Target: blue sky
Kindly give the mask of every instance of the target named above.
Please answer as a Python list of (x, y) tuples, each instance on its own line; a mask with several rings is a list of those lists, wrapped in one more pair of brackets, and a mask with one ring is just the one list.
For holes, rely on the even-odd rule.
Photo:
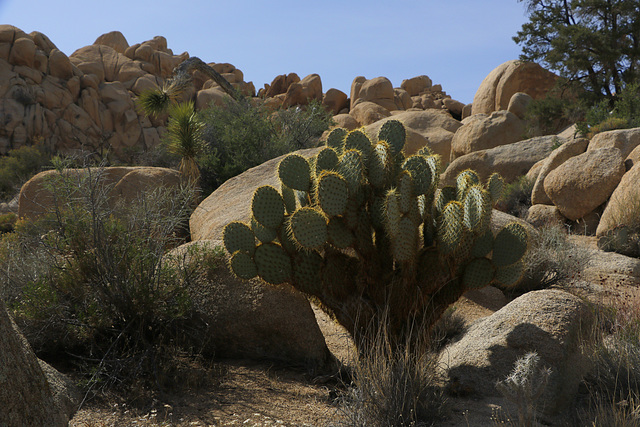
[(122, 31), (130, 45), (163, 35), (175, 54), (186, 51), (206, 62), (230, 62), (245, 73), (245, 81), (253, 81), (257, 89), (280, 74), (295, 72), (302, 78), (314, 72), (321, 76), (324, 91), (334, 87), (348, 94), (352, 80), (361, 75), (370, 78), (386, 76), (397, 88), (405, 78), (426, 74), (456, 100), (469, 104), (484, 77), (499, 64), (518, 57), (520, 49), (511, 39), (527, 20), (524, 5), (516, 0), (448, 0), (343, 1), (328, 0), (319, 2), (279, 0), (263, 1), (234, 0), (132, 1), (113, 0), (105, 2), (66, 0), (0, 0), (0, 23), (14, 25), (27, 32), (39, 31), (45, 34), (68, 56), (79, 48), (93, 43), (100, 34), (115, 30)]

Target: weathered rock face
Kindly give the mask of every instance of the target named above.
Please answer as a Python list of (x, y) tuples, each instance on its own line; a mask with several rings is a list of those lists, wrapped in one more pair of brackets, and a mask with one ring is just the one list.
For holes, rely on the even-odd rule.
[(296, 105), (307, 105), (312, 100), (322, 101), (323, 95), (321, 77), (317, 74), (311, 74), (298, 82), (290, 84), (284, 96), (282, 107), (285, 108), (289, 108)]
[[(76, 391), (64, 390), (69, 384), (49, 380), (48, 376), (28, 344), (8, 314), (3, 301), (0, 298), (0, 361), (0, 379), (2, 383), (0, 390), (0, 425), (15, 426), (67, 426), (70, 419), (75, 412), (79, 402), (65, 402), (62, 395), (72, 396)], [(54, 380), (53, 376), (62, 376), (58, 372), (47, 366), (47, 370)]]
[(570, 158), (585, 152), (589, 141), (586, 139), (582, 138), (580, 139), (570, 140), (565, 142), (559, 147), (551, 153), (547, 159), (545, 159), (538, 174), (532, 191), (531, 200), (533, 205), (540, 204), (545, 204), (550, 205), (553, 203), (545, 191), (544, 186), (544, 181), (548, 174), (563, 163)]
[[(317, 367), (324, 365), (330, 360), (331, 356), (308, 300), (300, 293), (288, 286), (271, 286), (257, 279), (246, 281), (237, 278), (226, 268), (217, 268), (205, 277), (194, 280), (188, 290), (193, 300), (195, 309), (208, 326), (203, 339), (204, 347), (202, 351), (206, 354), (213, 354), (217, 357), (247, 358), (256, 359), (273, 359), (293, 364)], [(184, 244), (171, 252), (168, 256), (176, 256), (188, 264), (190, 260), (189, 249), (193, 250), (195, 246), (223, 246), (221, 241), (201, 241)]]
[(526, 293), (490, 316), (472, 325), (463, 338), (447, 347), (442, 353), (439, 365), (447, 367), (449, 377), (458, 381), (463, 388), (483, 396), (499, 394), (494, 384), (509, 375), (516, 360), (528, 352), (536, 351), (540, 357), (542, 365), (553, 369), (549, 382), (542, 397), (543, 410), (548, 413), (557, 413), (571, 404), (577, 393), (579, 384), (590, 367), (588, 360), (581, 353), (580, 345), (593, 321), (593, 315), (587, 304), (574, 295), (558, 290), (544, 290)]
[(457, 158), (451, 162), (441, 177), (442, 185), (453, 185), (455, 178), (460, 171), (471, 168), (477, 172), (482, 180), (486, 180), (494, 172), (499, 172), (506, 182), (511, 182), (518, 177), (526, 174), (534, 164), (548, 156), (556, 141), (556, 136), (543, 136), (508, 144), (485, 150), (476, 151)]
[[(28, 34), (11, 25), (0, 25), (0, 120), (5, 124), (0, 130), (0, 154), (6, 154), (10, 149), (39, 142), (54, 153), (75, 154), (82, 152), (103, 152), (108, 148), (115, 157), (127, 161), (132, 154), (150, 149), (159, 143), (164, 121), (139, 115), (135, 107), (134, 99), (145, 90), (161, 85), (179, 63), (188, 58), (188, 52), (176, 56), (167, 46), (166, 38), (160, 37), (130, 46), (121, 33), (113, 32), (100, 36), (93, 45), (80, 48), (69, 57), (59, 50), (45, 35), (35, 32)], [(245, 92), (253, 93), (253, 85), (242, 81), (242, 72), (229, 64), (210, 64), (235, 87)], [(191, 93), (199, 106), (205, 106), (217, 98), (208, 92), (198, 97), (198, 91), (215, 87), (216, 83), (201, 76), (196, 71)]]
[(387, 109), (376, 103), (368, 101), (360, 102), (351, 109), (349, 113), (362, 127), (376, 122), (390, 116), (392, 114)]
[[(255, 189), (263, 185), (270, 185), (280, 190), (280, 182), (277, 172), (277, 166), (284, 156), (280, 156), (248, 170), (241, 174), (228, 180), (201, 202), (191, 215), (189, 223), (192, 241), (203, 240), (222, 240), (224, 227), (230, 222), (235, 221), (249, 222), (251, 215), (251, 202)], [(310, 157), (319, 152), (319, 147), (295, 152), (306, 157)]]
[(534, 63), (513, 60), (504, 63), (493, 70), (482, 82), (474, 97), (472, 110), (472, 114), (490, 114), (495, 111), (506, 110), (513, 95), (518, 92), (523, 92), (535, 99), (543, 98), (556, 82), (557, 76)]
[(589, 151), (601, 148), (607, 148), (614, 147), (620, 150), (622, 157), (626, 159), (633, 150), (640, 145), (640, 128), (635, 128), (631, 129), (623, 129), (608, 131), (596, 134), (591, 140), (587, 149)]
[(637, 209), (640, 205), (640, 187), (638, 184), (640, 181), (640, 167), (637, 163), (627, 172), (622, 177), (619, 183), (613, 192), (605, 209), (602, 215), (595, 234), (600, 237), (620, 225), (632, 225), (637, 223), (638, 219), (638, 213)]
[(401, 121), (404, 125), (407, 131), (407, 140), (404, 149), (405, 154), (409, 155), (413, 154), (426, 145), (436, 154), (438, 154), (443, 158), (448, 158), (451, 150), (451, 143), (455, 132), (463, 125), (452, 117), (449, 113), (443, 110), (431, 109), (421, 111), (410, 111), (398, 112), (387, 119), (383, 119), (370, 125), (366, 126), (366, 132), (375, 140), (380, 127), (387, 121), (392, 119)]
[(572, 157), (550, 172), (544, 180), (544, 190), (554, 204), (565, 217), (571, 220), (577, 220), (587, 215), (607, 200), (618, 184), (625, 172), (624, 160), (618, 148), (600, 148)]
[[(180, 174), (175, 170), (165, 168), (145, 167), (109, 167), (99, 171), (94, 170), (93, 174), (100, 173), (105, 187), (110, 188), (111, 194), (118, 200), (123, 200), (129, 202), (135, 200), (143, 192), (151, 191), (159, 187), (178, 187), (181, 182)], [(24, 184), (20, 191), (18, 213), (18, 217), (34, 218), (40, 215), (54, 211), (55, 203), (54, 192), (63, 190), (57, 188), (51, 189), (51, 178), (59, 173), (53, 169), (37, 174)], [(71, 180), (80, 182), (89, 172), (85, 169), (69, 169), (64, 172)]]
[(488, 116), (484, 115), (475, 115), (468, 118), (465, 123), (456, 133), (452, 141), (450, 162), (461, 156), (476, 151), (493, 148), (499, 146), (513, 143), (522, 140), (525, 128), (525, 121), (509, 111), (504, 110), (494, 112)]

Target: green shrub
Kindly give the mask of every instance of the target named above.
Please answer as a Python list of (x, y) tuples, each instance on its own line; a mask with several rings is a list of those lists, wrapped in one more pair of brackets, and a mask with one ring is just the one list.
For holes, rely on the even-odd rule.
[(317, 139), (332, 123), (331, 115), (317, 102), (313, 102), (304, 108), (297, 107), (272, 113), (267, 110), (260, 100), (248, 100), (237, 102), (228, 98), (224, 106), (214, 106), (201, 112), (201, 119), (205, 123), (204, 138), (207, 146), (205, 154), (199, 159), (201, 170), (201, 183), (204, 197), (214, 190), (228, 179), (278, 156), (303, 148), (308, 148), (317, 144)]
[(596, 134), (608, 130), (640, 127), (640, 83), (634, 83), (629, 85), (625, 88), (612, 100), (605, 99), (591, 106), (586, 112), (584, 121), (578, 123), (577, 129), (581, 134), (590, 138)]
[(41, 170), (41, 168), (49, 163), (49, 157), (41, 148), (34, 146), (25, 146), (11, 150), (6, 156), (0, 157), (0, 198), (5, 200), (15, 195), (22, 183)]
[(522, 218), (526, 217), (528, 210), (531, 205), (531, 196), (535, 180), (530, 179), (525, 175), (519, 177), (512, 182), (506, 185), (503, 194), (496, 204), (494, 208), (511, 215)]
[(527, 122), (525, 136), (529, 138), (539, 136), (556, 134), (568, 126), (580, 120), (584, 115), (584, 108), (583, 103), (572, 98), (560, 97), (555, 91), (553, 91), (543, 99), (534, 99), (528, 106), (525, 118)]
[(193, 189), (159, 189), (142, 195), (134, 202), (123, 204), (108, 198), (109, 187), (104, 184), (102, 169), (87, 168), (84, 174), (73, 175), (63, 172), (53, 176), (50, 184), (56, 198), (55, 206), (49, 214), (35, 220), (22, 220), (17, 223), (14, 232), (3, 235), (0, 257), (3, 296), (10, 301), (14, 316), (34, 349), (44, 357), (73, 354), (73, 360), (87, 377), (87, 387), (129, 384), (132, 379), (147, 378), (152, 380), (172, 348), (187, 348), (200, 339), (181, 271), (164, 258), (165, 250), (183, 242), (174, 232), (187, 223)]

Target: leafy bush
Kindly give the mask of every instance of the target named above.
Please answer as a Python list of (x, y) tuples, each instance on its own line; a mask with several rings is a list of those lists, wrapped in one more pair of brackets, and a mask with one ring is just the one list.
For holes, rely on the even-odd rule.
[(142, 195), (132, 203), (121, 203), (109, 197), (109, 187), (104, 182), (102, 169), (87, 168), (82, 174), (59, 170), (50, 182), (56, 202), (50, 213), (36, 220), (21, 220), (16, 225), (15, 231), (2, 236), (0, 252), (3, 296), (9, 299), (16, 319), (34, 349), (44, 357), (54, 358), (58, 355), (74, 355), (73, 359), (87, 376), (86, 386), (125, 384), (137, 378), (155, 379), (172, 347), (188, 347), (197, 341), (198, 324), (193, 315), (187, 291), (183, 285), (182, 272), (164, 258), (165, 250), (182, 242), (175, 232), (188, 221), (193, 192), (191, 188), (160, 189)]
[(0, 198), (5, 200), (15, 195), (21, 184), (33, 175), (41, 170), (41, 168), (49, 163), (49, 156), (40, 148), (36, 146), (24, 146), (19, 148), (10, 150), (7, 156), (0, 157)]
[(578, 123), (577, 129), (582, 134), (590, 138), (596, 134), (608, 130), (640, 127), (640, 83), (634, 83), (627, 86), (616, 96), (611, 101), (606, 99), (599, 102), (591, 106), (586, 112), (584, 121)]
[(214, 106), (201, 112), (201, 119), (205, 124), (204, 137), (207, 147), (204, 154), (199, 160), (202, 175), (201, 184), (205, 196), (214, 190), (228, 179), (268, 160), (293, 151), (314, 146), (318, 138), (332, 123), (331, 115), (318, 102), (313, 102), (304, 108), (297, 107), (272, 113), (267, 110), (260, 100), (248, 100), (237, 102), (228, 98), (224, 106)]
[(532, 100), (527, 108), (525, 119), (527, 123), (526, 125), (525, 136), (530, 138), (537, 136), (551, 135), (556, 134), (568, 126), (583, 119), (584, 111), (583, 102), (577, 100), (573, 97), (564, 97), (559, 95), (557, 91), (551, 91), (545, 98)]
[(525, 175), (519, 177), (511, 183), (507, 184), (500, 199), (496, 203), (495, 208), (511, 215), (522, 218), (526, 217), (528, 210), (531, 205), (531, 195), (535, 181), (530, 179)]

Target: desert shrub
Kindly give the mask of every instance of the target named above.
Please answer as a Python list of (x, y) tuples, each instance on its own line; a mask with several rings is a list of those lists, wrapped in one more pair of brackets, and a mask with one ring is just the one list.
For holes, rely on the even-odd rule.
[(272, 113), (267, 110), (260, 100), (239, 102), (228, 98), (224, 106), (213, 106), (201, 112), (201, 119), (205, 123), (204, 139), (207, 146), (204, 154), (199, 160), (202, 175), (201, 184), (204, 196), (208, 194), (228, 179), (278, 156), (300, 149), (316, 145), (318, 137), (332, 124), (331, 116), (318, 102), (313, 102), (304, 108), (297, 107)]
[(6, 156), (0, 157), (0, 199), (5, 200), (13, 196), (17, 191), (22, 183), (40, 170), (49, 163), (49, 156), (40, 148), (36, 146), (24, 146), (19, 148), (10, 150)]
[(537, 136), (551, 135), (556, 134), (568, 126), (582, 119), (584, 115), (584, 103), (572, 97), (570, 98), (559, 96), (556, 91), (551, 91), (545, 98), (539, 99), (534, 99), (527, 108), (525, 119), (527, 123), (525, 130), (525, 137), (529, 138)]
[(524, 175), (519, 177), (512, 182), (506, 185), (502, 195), (496, 204), (494, 208), (511, 215), (522, 218), (526, 217), (528, 210), (531, 205), (531, 195), (535, 181)]
[(12, 212), (0, 215), (0, 233), (5, 233), (13, 231), (15, 223), (16, 223), (18, 218), (16, 214)]
[(341, 410), (343, 425), (354, 426), (405, 426), (430, 425), (445, 417), (445, 399), (442, 387), (442, 379), (437, 368), (437, 352), (432, 350), (430, 341), (408, 341), (402, 345), (392, 342), (386, 328), (375, 327), (372, 334), (367, 334), (367, 351), (360, 353), (354, 365), (352, 375), (353, 379), (341, 401)]
[(0, 259), (3, 297), (8, 299), (14, 315), (32, 346), (41, 356), (55, 361), (60, 356), (73, 355), (72, 360), (86, 377), (86, 387), (130, 384), (133, 379), (154, 379), (171, 353), (170, 348), (187, 348), (197, 341), (198, 324), (192, 312), (189, 296), (184, 286), (180, 270), (164, 259), (165, 251), (183, 241), (176, 232), (187, 223), (194, 191), (190, 188), (168, 189), (160, 188), (142, 195), (132, 203), (121, 203), (109, 197), (110, 187), (104, 184), (102, 168), (87, 168), (84, 173), (72, 174), (61, 169), (49, 182), (56, 201), (50, 213), (37, 219), (19, 221), (12, 233), (5, 234), (1, 240)]
[(615, 426), (637, 426), (640, 422), (640, 297), (636, 295), (629, 295), (599, 310), (595, 342), (589, 350), (594, 367), (592, 373), (584, 380), (589, 392), (589, 407), (579, 415), (584, 425), (591, 425), (594, 420), (600, 425)]
[(536, 233), (531, 236), (531, 243), (524, 260), (526, 266), (523, 280), (517, 288), (520, 292), (547, 288), (551, 286), (563, 283), (578, 276), (585, 266), (590, 257), (588, 250), (574, 244), (569, 240), (566, 230), (559, 225), (548, 225), (538, 229)]
[(611, 100), (603, 100), (594, 104), (586, 110), (584, 121), (578, 123), (577, 128), (580, 133), (590, 138), (596, 134), (608, 130), (640, 127), (640, 84), (635, 83), (628, 85), (617, 95)]

